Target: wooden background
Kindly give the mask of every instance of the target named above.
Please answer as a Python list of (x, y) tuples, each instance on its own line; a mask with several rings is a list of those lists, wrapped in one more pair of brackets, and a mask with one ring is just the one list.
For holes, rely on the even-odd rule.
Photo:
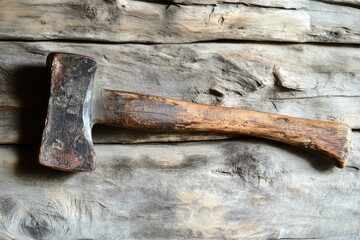
[[(356, 0), (91, 0), (84, 1), (65, 0), (0, 1), (0, 144), (0, 239), (197, 239), (202, 238), (225, 239), (360, 239), (360, 48), (360, 2)], [(43, 126), (46, 97), (49, 81), (45, 67), (46, 55), (53, 50), (85, 54), (96, 58), (99, 63), (95, 81), (97, 86), (157, 95), (206, 104), (257, 110), (308, 118), (347, 122), (353, 129), (352, 151), (348, 165), (345, 169), (334, 168), (315, 156), (285, 145), (254, 138), (203, 134), (195, 135), (154, 134), (128, 131), (97, 125), (93, 132), (97, 157), (97, 170), (91, 173), (66, 173), (50, 170), (35, 164), (38, 148), (38, 141)]]

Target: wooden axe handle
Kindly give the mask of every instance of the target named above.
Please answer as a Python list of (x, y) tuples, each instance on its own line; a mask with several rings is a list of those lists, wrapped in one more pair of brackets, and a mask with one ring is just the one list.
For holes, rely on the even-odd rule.
[(341, 168), (345, 167), (350, 151), (351, 128), (347, 124), (336, 122), (322, 121), (298, 118), (261, 112), (213, 106), (198, 104), (160, 97), (127, 92), (116, 91), (103, 89), (101, 92), (99, 110), (95, 121), (99, 123), (114, 125), (130, 129), (158, 131), (193, 132), (207, 132), (241, 134), (259, 137), (274, 140), (288, 144), (313, 152), (317, 154)]

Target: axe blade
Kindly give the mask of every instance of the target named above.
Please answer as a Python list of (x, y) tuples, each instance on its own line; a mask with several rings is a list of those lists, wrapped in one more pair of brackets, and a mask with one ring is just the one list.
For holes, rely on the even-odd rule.
[(93, 81), (97, 65), (96, 61), (91, 58), (82, 55), (63, 53), (52, 53), (48, 62), (51, 73), (51, 85), (47, 116), (43, 133), (42, 138), (39, 156), (39, 163), (52, 168), (67, 171), (92, 171), (95, 167), (95, 156), (91, 133), (91, 100)]

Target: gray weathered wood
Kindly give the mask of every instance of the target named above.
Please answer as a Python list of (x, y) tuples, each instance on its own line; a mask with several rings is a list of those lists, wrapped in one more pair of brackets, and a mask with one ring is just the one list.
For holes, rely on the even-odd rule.
[[(286, 45), (245, 43), (241, 44), (208, 44), (162, 45), (147, 46), (143, 45), (116, 45), (55, 43), (39, 42), (41, 43), (3, 42), (0, 46), (0, 143), (33, 142), (41, 132), (43, 125), (40, 113), (46, 109), (46, 92), (48, 80), (45, 69), (46, 55), (52, 51), (62, 51), (78, 53), (93, 56), (98, 60), (99, 65), (96, 77), (97, 88), (102, 87), (164, 96), (182, 100), (222, 106), (242, 108), (323, 120), (334, 120), (346, 122), (356, 129), (360, 128), (360, 80), (360, 51), (354, 47), (345, 47), (290, 44)], [(97, 128), (94, 135), (96, 142), (132, 142), (159, 141), (213, 138), (213, 136), (184, 136), (164, 134), (159, 135), (149, 134), (130, 134), (118, 129)]]
[[(125, 0), (117, 1), (104, 1), (92, 0), (86, 1), (60, 0), (50, 1), (45, 0), (33, 1), (4, 1), (0, 1), (0, 39), (46, 40), (53, 39), (83, 40), (90, 41), (179, 43), (225, 39), (232, 40), (278, 41), (295, 42), (313, 42), (360, 43), (360, 10), (351, 6), (358, 6), (358, 1), (342, 0), (313, 1), (309, 0), (287, 1), (283, 0), (271, 1), (258, 0), (254, 1), (221, 1), (207, 0), (202, 5), (200, 1), (177, 0), (171, 1), (130, 1)], [(185, 5), (190, 3), (196, 3), (193, 5)]]
[[(307, 0), (291, 0), (293, 1), (285, 0), (274, 0), (270, 1), (266, 0), (168, 0), (171, 2), (179, 4), (194, 4), (198, 5), (217, 4), (242, 4), (248, 6), (260, 7), (264, 8), (285, 9), (294, 9), (292, 10), (301, 9), (317, 9), (321, 5), (324, 9), (327, 5), (319, 4), (319, 2), (324, 2), (330, 4), (342, 5), (347, 6), (355, 7), (360, 5), (360, 0), (319, 0), (315, 1)], [(331, 7), (337, 7), (336, 5)]]
[[(198, 239), (202, 238), (227, 239), (360, 239), (360, 179), (359, 175), (360, 161), (360, 50), (355, 44), (360, 44), (360, 0), (103, 0), (73, 1), (45, 0), (19, 1), (0, 1), (0, 143), (26, 143), (36, 141), (42, 131), (48, 81), (45, 69), (46, 55), (52, 51), (64, 51), (91, 55), (99, 61), (96, 83), (98, 87), (140, 92), (207, 104), (242, 108), (326, 120), (345, 121), (353, 127), (353, 138), (350, 161), (345, 169), (337, 169), (313, 155), (285, 145), (259, 139), (244, 137), (232, 140), (221, 140), (221, 135), (180, 135), (133, 132), (106, 127), (95, 126), (94, 141), (104, 143), (134, 143), (212, 139), (217, 141), (191, 143), (131, 144), (127, 145), (107, 144), (95, 145), (97, 168), (95, 172), (72, 174), (55, 171), (36, 165), (38, 146), (21, 145), (0, 145), (0, 239)], [(138, 45), (90, 44), (95, 42), (186, 43), (182, 44)], [(314, 42), (314, 44), (289, 44), (289, 42)], [(241, 40), (267, 41), (272, 43), (245, 42)], [(70, 40), (66, 44), (47, 40)], [(206, 41), (200, 44), (187, 44), (196, 41)], [(41, 40), (44, 42), (26, 42), (26, 40)], [(226, 44), (218, 40), (231, 40)], [(76, 44), (70, 41), (82, 40)]]
[(34, 164), (37, 154), (36, 147), (0, 146), (0, 239), (7, 239), (195, 239), (200, 238), (235, 239), (359, 239), (360, 181), (359, 174), (360, 160), (360, 133), (353, 133), (353, 151), (347, 168), (343, 169), (334, 168), (311, 155), (264, 140), (252, 139), (219, 142), (174, 144), (120, 145), (97, 145), (98, 164), (95, 172), (73, 174), (53, 171)]

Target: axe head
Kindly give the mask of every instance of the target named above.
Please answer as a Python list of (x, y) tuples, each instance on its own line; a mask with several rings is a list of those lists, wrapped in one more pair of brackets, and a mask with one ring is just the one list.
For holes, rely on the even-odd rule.
[(52, 168), (67, 171), (90, 171), (94, 170), (95, 164), (94, 160), (95, 156), (92, 140), (91, 131), (91, 105), (93, 81), (97, 65), (94, 59), (84, 56), (75, 54), (61, 53), (53, 53), (49, 55), (48, 62), (51, 73), (51, 86), (45, 128), (43, 132), (39, 156), (39, 163)]

